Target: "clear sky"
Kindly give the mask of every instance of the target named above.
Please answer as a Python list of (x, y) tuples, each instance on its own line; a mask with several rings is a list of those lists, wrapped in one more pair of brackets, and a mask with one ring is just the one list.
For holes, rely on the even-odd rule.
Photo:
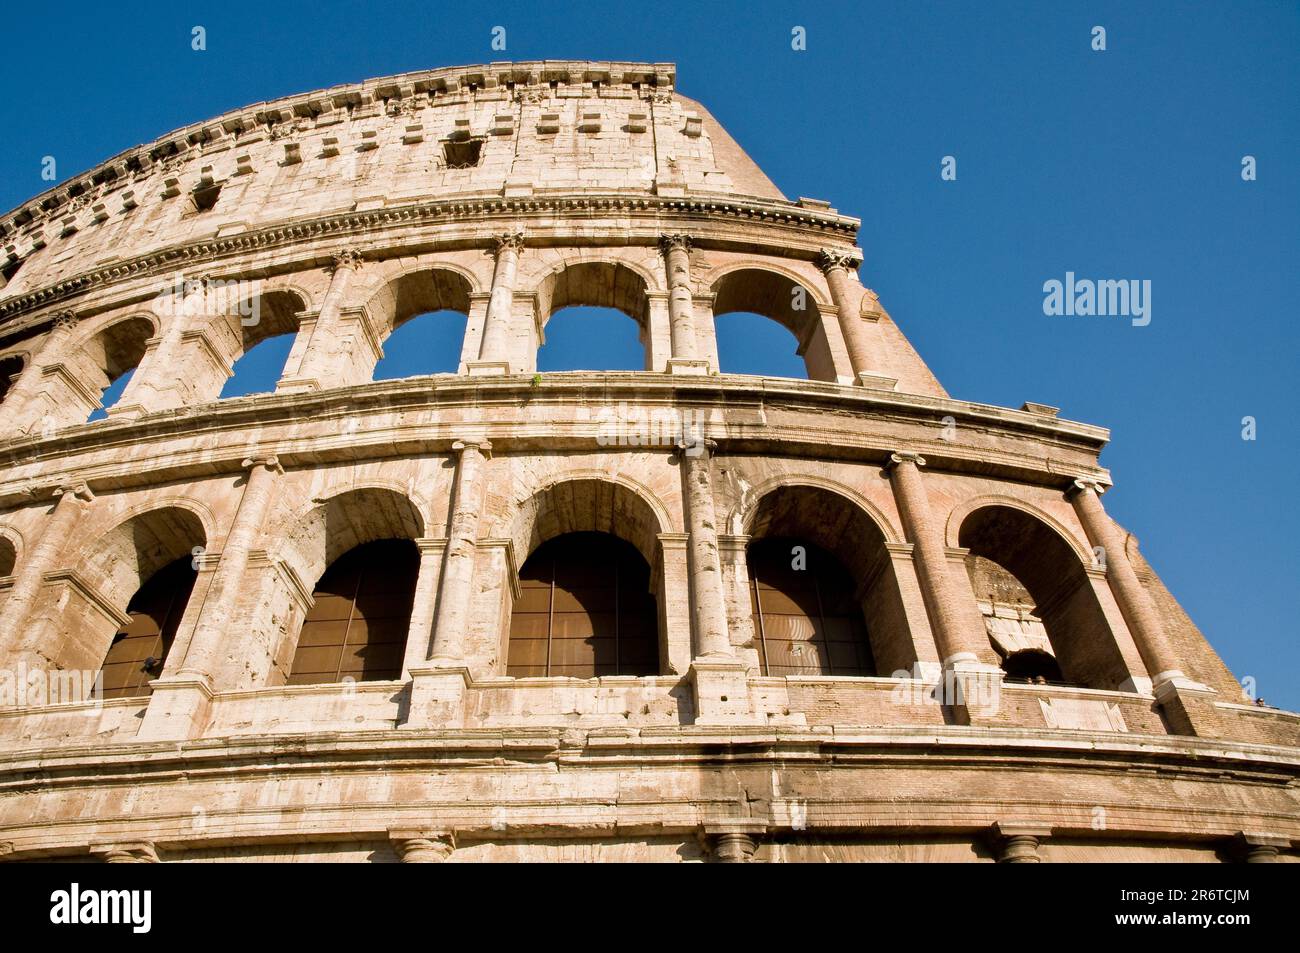
[[(1268, 702), (1300, 710), (1297, 481), (1300, 465), (1295, 286), (1300, 266), (1300, 3), (1240, 3), (654, 3), (256, 3), (10, 4), (3, 16), (8, 89), (0, 107), (0, 206), (9, 208), (49, 186), (39, 178), (42, 156), (55, 156), (61, 179), (169, 130), (252, 102), (396, 72), (509, 59), (575, 58), (673, 61), (682, 92), (704, 103), (787, 195), (818, 197), (863, 220), (864, 277), (954, 397), (1015, 407), (1028, 400), (1057, 405), (1065, 417), (1111, 427), (1113, 443), (1102, 456), (1117, 484), (1104, 500), (1239, 678), (1254, 677)], [(1043, 284), (1066, 275), (1151, 281), (1151, 319), (1045, 316)], [(588, 313), (555, 330), (542, 367), (639, 366), (634, 330)], [(781, 329), (723, 321), (724, 369), (792, 368), (793, 339)], [(450, 320), (415, 344), (427, 350), (459, 346)], [(206, 27), (207, 51), (190, 49), (194, 25)], [(489, 48), (494, 26), (506, 27), (506, 51)], [(1255, 156), (1257, 179), (1242, 180), (1242, 157)], [(956, 180), (940, 178), (944, 156), (956, 158)], [(795, 26), (806, 28), (807, 50), (791, 49)], [(1257, 440), (1241, 439), (1245, 416), (1256, 418)], [(1106, 51), (1092, 50), (1094, 26), (1106, 29)]]

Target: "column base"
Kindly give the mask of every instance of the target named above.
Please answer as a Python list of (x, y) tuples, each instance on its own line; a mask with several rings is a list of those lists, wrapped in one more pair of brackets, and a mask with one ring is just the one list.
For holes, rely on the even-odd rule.
[(285, 377), (280, 379), (275, 389), (275, 393), (303, 393), (317, 391), (322, 389), (320, 382), (316, 378), (298, 377)]
[(409, 670), (412, 678), (406, 717), (397, 727), (406, 729), (421, 729), (463, 726), (465, 719), (466, 691), (472, 683), (471, 673), (462, 663), (445, 666), (433, 664)]
[(671, 374), (701, 376), (707, 376), (711, 371), (710, 363), (706, 360), (670, 358), (667, 362), (667, 373)]
[(1215, 702), (1219, 694), (1209, 687), (1192, 681), (1180, 672), (1176, 673), (1161, 673), (1155, 677), (1153, 692), (1162, 714), (1173, 732), (1180, 735), (1211, 738), (1223, 737), (1222, 724)]
[(1005, 675), (1001, 668), (985, 664), (974, 659), (956, 658), (945, 663), (936, 692), (941, 705), (950, 710), (956, 723), (963, 725), (984, 725), (997, 723), (1001, 707), (1001, 689)]
[(511, 374), (510, 363), (502, 361), (474, 361), (465, 363), (467, 373), (471, 376), (497, 376)]
[(154, 680), (150, 683), (152, 694), (137, 736), (137, 740), (160, 741), (177, 741), (200, 737), (206, 728), (209, 720), (213, 692), (210, 679), (205, 676), (178, 675)]
[(702, 726), (732, 726), (766, 724), (766, 718), (760, 713), (756, 713), (750, 697), (747, 668), (741, 660), (730, 656), (709, 657), (704, 655), (693, 660), (688, 675), (693, 689), (695, 709), (695, 724)]
[(859, 372), (856, 383), (869, 390), (896, 391), (898, 380), (885, 375), (868, 372)]

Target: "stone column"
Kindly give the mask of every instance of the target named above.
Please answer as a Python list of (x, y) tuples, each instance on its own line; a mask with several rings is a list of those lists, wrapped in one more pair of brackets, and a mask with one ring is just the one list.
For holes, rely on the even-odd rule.
[(705, 845), (715, 863), (752, 863), (758, 844), (758, 838), (765, 833), (765, 825), (760, 822), (749, 822), (743, 821), (705, 824), (702, 834)]
[(1287, 849), (1290, 845), (1290, 839), (1280, 835), (1267, 833), (1241, 831), (1236, 837), (1239, 856), (1244, 863), (1277, 863), (1280, 850)]
[(277, 458), (273, 455), (246, 458), (241, 465), (248, 475), (236, 514), (223, 546), (212, 583), (193, 637), (177, 674), (212, 679), (214, 663), (221, 643), (227, 637), (232, 613), (243, 587), (244, 579), (253, 545), (261, 531), (274, 495), (276, 477), (284, 472)]
[(342, 336), (342, 312), (348, 301), (348, 292), (362, 263), (360, 251), (353, 247), (343, 247), (331, 257), (331, 280), (315, 320), (308, 322), (310, 327), (300, 326), (300, 334), (306, 333), (307, 338), (296, 367), (286, 371), (276, 386), (277, 392), (297, 392), (317, 390), (330, 386), (357, 383), (350, 380), (338, 380), (336, 363), (333, 359)]
[(510, 372), (510, 338), (518, 262), (524, 239), (523, 232), (516, 232), (500, 234), (494, 240), (495, 262), (492, 281), (492, 286), (478, 360), (467, 365), (470, 374), (505, 374)]
[(689, 538), (690, 579), (695, 637), (695, 655), (707, 658), (729, 658), (733, 655), (728, 634), (711, 472), (711, 458), (715, 445), (712, 441), (702, 440), (696, 443), (680, 445), (678, 454), (682, 466)]
[(21, 655), (38, 648), (31, 640), (35, 634), (24, 634), (24, 625), (40, 590), (46, 573), (56, 568), (59, 557), (70, 541), (85, 504), (93, 500), (93, 495), (84, 482), (60, 485), (54, 492), (57, 502), (38, 540), (20, 560), (5, 607), (4, 619), (0, 621), (0, 653), (7, 648)]
[(150, 863), (155, 864), (161, 862), (153, 843), (146, 841), (138, 842), (92, 845), (90, 851), (91, 855), (98, 857), (105, 863)]
[(1144, 663), (1156, 687), (1165, 682), (1191, 682), (1180, 669), (1156, 611), (1128, 559), (1121, 533), (1103, 509), (1099, 497), (1105, 488), (1095, 480), (1078, 479), (1069, 492), (1072, 502), (1091, 544), (1103, 551), (1107, 580), (1138, 647)]
[(664, 256), (669, 294), (668, 300), (672, 354), (667, 366), (671, 373), (707, 373), (708, 365), (698, 360), (693, 297), (691, 289), (689, 254), (692, 239), (686, 234), (671, 234), (660, 237), (660, 247)]
[(420, 562), (405, 652), (404, 671), (408, 673), (412, 670), (425, 667), (432, 649), (432, 630), (437, 608), (438, 588), (447, 541), (439, 538), (422, 538), (415, 541), (420, 553)]
[(854, 376), (854, 383), (878, 389), (893, 390), (897, 380), (885, 376), (878, 368), (882, 357), (877, 332), (860, 315), (860, 294), (854, 294), (850, 274), (858, 268), (857, 260), (846, 252), (824, 249), (819, 252), (817, 263), (826, 278), (830, 293), (837, 310), (839, 324)]
[(77, 327), (78, 321), (72, 310), (64, 310), (55, 315), (50, 330), (37, 353), (26, 364), (0, 406), (0, 436), (30, 432), (41, 428), (47, 418), (39, 407), (29, 407), (30, 400), (38, 391), (45, 376), (42, 368), (60, 363), (65, 357), (63, 352), (67, 342)]
[(193, 633), (186, 646), (184, 657), (174, 672), (151, 682), (152, 694), (137, 736), (143, 740), (176, 740), (200, 736), (207, 724), (222, 644), (230, 637), (236, 606), (247, 582), (247, 572), (254, 543), (262, 529), (275, 493), (277, 478), (283, 471), (275, 455), (244, 459), (241, 467), (248, 472), (246, 484), (230, 530), (227, 535)]
[(956, 599), (948, 567), (948, 560), (941, 527), (934, 523), (919, 467), (925, 466), (925, 460), (915, 453), (899, 451), (891, 455), (888, 474), (906, 534), (913, 547), (913, 555), (926, 605), (942, 663), (947, 666), (954, 662), (979, 662), (979, 652), (972, 642), (974, 636), (983, 636), (983, 631), (968, 633), (962, 625), (956, 606)]
[(998, 863), (1041, 863), (1042, 859), (1038, 852), (1041, 840), (1046, 839), (1051, 833), (1050, 828), (1041, 825), (1010, 822), (999, 822), (993, 825), (993, 837)]
[(402, 863), (442, 863), (449, 859), (456, 847), (454, 832), (445, 830), (433, 831), (410, 829), (391, 829), (388, 835)]
[(477, 550), (477, 529), (481, 496), (481, 476), (486, 453), (492, 448), (485, 439), (456, 441), (451, 448), (459, 454), (453, 494), (453, 506), (442, 573), (430, 660), (434, 667), (463, 667), (465, 663), (465, 635), (469, 624)]

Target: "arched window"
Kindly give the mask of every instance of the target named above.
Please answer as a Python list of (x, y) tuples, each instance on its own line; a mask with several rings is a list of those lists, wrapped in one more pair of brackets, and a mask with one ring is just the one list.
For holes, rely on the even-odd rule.
[(17, 558), (17, 552), (14, 543), (8, 538), (0, 536), (0, 577), (12, 575), (16, 566)]
[(410, 624), (420, 553), (411, 539), (386, 539), (362, 544), (346, 552), (325, 571), (313, 593), (314, 603), (303, 624), (288, 681), (292, 685), (340, 682), (348, 678), (360, 681), (392, 680), (401, 677), (404, 646)]
[(970, 550), (966, 568), (983, 615), (990, 641), (1010, 679), (1058, 682), (1099, 689), (1120, 690), (1130, 680), (1130, 671), (1077, 551), (1054, 529), (1028, 512), (1008, 506), (990, 505), (976, 509), (965, 517), (959, 531), (959, 546)]
[(294, 342), (294, 334), (281, 334), (261, 340), (241, 355), (234, 365), (232, 375), (222, 387), (218, 398), (222, 399), (274, 391)]
[(8, 356), (0, 359), (0, 402), (2, 402), (21, 374), (24, 364), (22, 358), (17, 356)]
[[(778, 366), (794, 369), (796, 359), (803, 371), (783, 375), (830, 382), (837, 379), (833, 356), (822, 326), (822, 317), (812, 293), (805, 287), (783, 274), (760, 268), (743, 268), (726, 274), (713, 284), (715, 329), (718, 340), (720, 370), (725, 372), (760, 373), (776, 373), (777, 367), (759, 349), (759, 340), (749, 347), (732, 330), (734, 323), (720, 320), (723, 316), (738, 313), (745, 315), (743, 326), (746, 331), (758, 325), (749, 316), (757, 314), (784, 328), (794, 339), (795, 358), (784, 361)], [(784, 350), (790, 347), (789, 337), (767, 330), (760, 345), (777, 350)]]
[(852, 578), (832, 555), (806, 540), (794, 538), (765, 538), (750, 545), (748, 552), (751, 604), (762, 675), (822, 675), (873, 676), (876, 669)]
[(543, 279), (538, 289), (538, 307), (546, 319), (544, 330), (545, 341), (536, 354), (538, 371), (603, 370), (651, 370), (649, 350), (645, 345), (645, 336), (649, 321), (649, 302), (645, 280), (635, 271), (625, 265), (609, 262), (580, 262), (567, 265)]
[(154, 335), (153, 325), (139, 317), (115, 323), (91, 339), (74, 362), (75, 372), (86, 374), (85, 382), (101, 391), (101, 407), (82, 411), (88, 414), (87, 422), (103, 419), (107, 414), (107, 409), (115, 404), (127, 386), (135, 369), (144, 357), (147, 340)]
[(132, 597), (126, 611), (132, 620), (115, 634), (100, 671), (103, 698), (139, 697), (150, 694), (149, 681), (159, 677), (187, 604), (196, 576), (191, 556), (184, 556), (161, 568)]
[(657, 608), (650, 586), (650, 568), (634, 546), (608, 534), (593, 532), (570, 532), (547, 541), (531, 555), (520, 572), (521, 593), (512, 610), (507, 676), (564, 676), (578, 678), (619, 675), (652, 675), (658, 672)]
[(761, 315), (737, 311), (716, 316), (715, 325), (720, 373), (728, 373), (807, 379), (806, 363), (798, 352), (798, 341), (787, 328)]
[(438, 373), (455, 374), (458, 370), (468, 317), (464, 313), (449, 309), (414, 316), (402, 323), (384, 343), (384, 357), (378, 361), (373, 373), (373, 380), (396, 379)]
[(299, 314), (306, 305), (296, 292), (277, 290), (244, 299), (234, 313), (225, 317), (223, 322), (212, 327), (211, 332), (221, 342), (219, 346), (228, 350), (233, 361), (232, 375), (223, 382), (219, 392), (220, 399), (274, 391), (282, 375), (299, 329)]
[(546, 343), (538, 350), (537, 367), (540, 372), (589, 370), (645, 370), (646, 357), (638, 325), (614, 308), (580, 306), (562, 309), (553, 314), (546, 326)]

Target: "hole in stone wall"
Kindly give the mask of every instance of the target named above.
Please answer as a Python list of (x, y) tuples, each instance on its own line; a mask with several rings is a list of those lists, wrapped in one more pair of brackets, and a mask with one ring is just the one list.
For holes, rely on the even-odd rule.
[(16, 356), (0, 358), (0, 402), (2, 402), (23, 370), (23, 360)]
[(286, 333), (266, 338), (249, 348), (234, 364), (232, 376), (225, 382), (219, 395), (220, 399), (274, 391), (294, 342), (295, 333)]
[(23, 264), (23, 260), (14, 258), (0, 268), (0, 289), (6, 287), (14, 278)]
[(483, 141), (479, 139), (470, 139), (463, 141), (449, 141), (444, 143), (444, 157), (447, 168), (454, 169), (460, 169), (474, 167), (480, 163)]
[(213, 184), (196, 188), (191, 194), (191, 204), (190, 211), (197, 214), (209, 211), (216, 206), (221, 190), (220, 184)]

